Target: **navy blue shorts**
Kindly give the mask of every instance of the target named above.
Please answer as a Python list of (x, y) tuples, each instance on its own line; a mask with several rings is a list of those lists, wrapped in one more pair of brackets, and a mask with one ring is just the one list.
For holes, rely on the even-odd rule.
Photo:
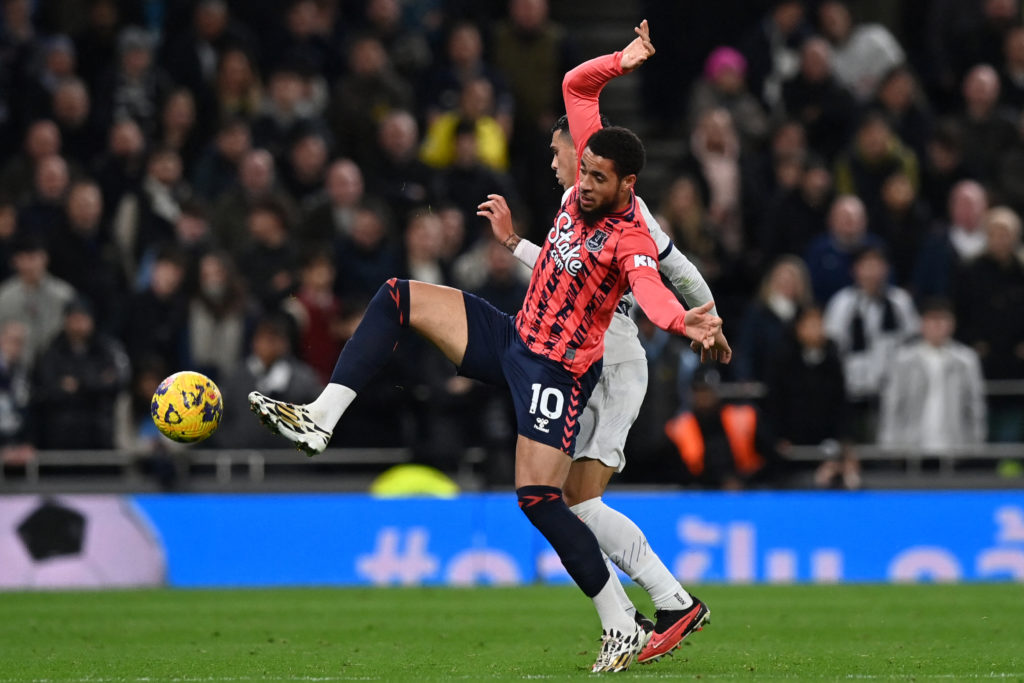
[(492, 384), (506, 386), (510, 389), (516, 414), (518, 434), (553, 447), (572, 456), (579, 427), (578, 420), (600, 376), (602, 363), (598, 361), (584, 375), (577, 379), (558, 363), (529, 350), (516, 331), (512, 317), (498, 310), (486, 301), (472, 294), (464, 293), (468, 332), (467, 348), (458, 374)]

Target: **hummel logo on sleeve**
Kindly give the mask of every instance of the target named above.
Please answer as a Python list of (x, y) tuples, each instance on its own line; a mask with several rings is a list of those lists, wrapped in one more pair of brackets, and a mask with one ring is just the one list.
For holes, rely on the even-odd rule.
[(634, 256), (634, 267), (644, 267), (644, 266), (656, 269), (659, 267), (655, 260), (650, 257), (646, 255), (641, 255), (639, 254)]

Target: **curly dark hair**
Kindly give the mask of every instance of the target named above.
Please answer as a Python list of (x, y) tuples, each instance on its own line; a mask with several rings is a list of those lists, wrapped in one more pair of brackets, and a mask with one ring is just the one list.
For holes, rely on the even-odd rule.
[(613, 162), (616, 171), (621, 177), (638, 174), (645, 164), (645, 150), (643, 144), (636, 134), (626, 128), (618, 126), (612, 126), (595, 131), (587, 141), (587, 145), (593, 154), (609, 159)]

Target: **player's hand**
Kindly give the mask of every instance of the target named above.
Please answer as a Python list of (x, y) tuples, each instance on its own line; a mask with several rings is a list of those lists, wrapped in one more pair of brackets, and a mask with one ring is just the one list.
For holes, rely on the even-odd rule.
[(518, 242), (514, 230), (510, 210), (504, 197), (496, 194), (488, 194), (488, 200), (478, 205), (477, 215), (488, 219), (492, 228), (492, 232), (496, 239), (510, 249), (514, 249), (515, 245), (511, 242)]
[(620, 64), (622, 69), (627, 72), (636, 69), (655, 53), (655, 49), (650, 39), (648, 23), (644, 18), (639, 27), (634, 28), (637, 37), (628, 45), (623, 50)]
[(686, 328), (685, 335), (695, 342), (700, 344), (703, 350), (710, 350), (715, 344), (715, 335), (721, 331), (722, 319), (709, 313), (715, 302), (710, 301), (698, 307), (690, 309), (685, 314), (684, 321)]
[(696, 353), (700, 353), (702, 363), (714, 360), (726, 364), (730, 363), (732, 355), (732, 350), (723, 332), (720, 330), (715, 334), (713, 346), (709, 349), (705, 349), (703, 345), (696, 341), (691, 341), (691, 349)]

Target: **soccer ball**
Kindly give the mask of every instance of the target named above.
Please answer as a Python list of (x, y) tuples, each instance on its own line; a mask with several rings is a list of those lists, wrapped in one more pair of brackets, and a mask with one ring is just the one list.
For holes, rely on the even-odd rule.
[(219, 388), (211, 379), (200, 373), (192, 371), (181, 371), (167, 377), (160, 383), (153, 396), (151, 404), (151, 416), (160, 432), (171, 440), (183, 443), (196, 443), (208, 438), (218, 427), (223, 411), (223, 402)]

